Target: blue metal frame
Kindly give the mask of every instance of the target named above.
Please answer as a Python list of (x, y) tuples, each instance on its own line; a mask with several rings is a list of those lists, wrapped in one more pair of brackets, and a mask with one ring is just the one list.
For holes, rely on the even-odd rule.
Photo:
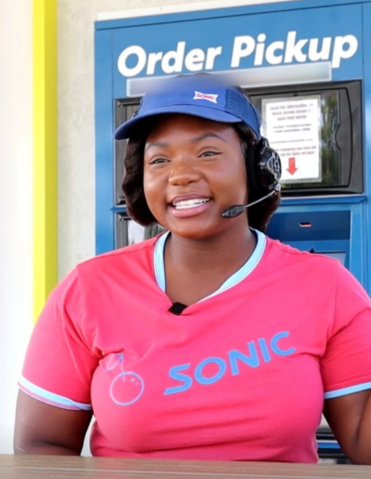
[(110, 30), (96, 31), (95, 44), (95, 63), (97, 73), (95, 77), (95, 118), (96, 140), (96, 253), (99, 254), (114, 249), (114, 219), (111, 211), (114, 199), (113, 184), (114, 150), (114, 144), (112, 135), (113, 129), (113, 82), (112, 78), (113, 66), (113, 59), (112, 55), (108, 53), (112, 48), (112, 33)]
[[(365, 250), (362, 263), (363, 267), (366, 271), (367, 278), (362, 283), (371, 295), (370, 265), (371, 257), (371, 207), (370, 203), (371, 181), (371, 139), (370, 135), (371, 127), (371, 48), (364, 48), (364, 53), (363, 66), (364, 70), (363, 77), (363, 143), (365, 192), (367, 195), (366, 204), (364, 210), (362, 238), (359, 239), (363, 245)], [(363, 5), (363, 41), (364, 45), (371, 46), (371, 31), (369, 21), (371, 17), (371, 3), (368, 2)]]

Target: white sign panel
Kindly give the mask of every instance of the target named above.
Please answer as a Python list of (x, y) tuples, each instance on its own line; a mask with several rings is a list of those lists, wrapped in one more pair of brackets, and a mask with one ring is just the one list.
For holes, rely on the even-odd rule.
[(321, 182), (321, 150), (320, 143), (321, 123), (320, 96), (319, 96), (269, 99), (262, 99), (263, 130), (271, 145), (280, 155), (282, 163), (281, 183), (302, 182)]

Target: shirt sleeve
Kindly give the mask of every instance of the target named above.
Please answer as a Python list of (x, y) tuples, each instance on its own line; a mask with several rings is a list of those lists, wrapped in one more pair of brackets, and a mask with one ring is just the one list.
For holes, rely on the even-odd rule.
[(27, 351), (19, 386), (23, 391), (44, 402), (67, 409), (91, 409), (90, 388), (93, 373), (97, 366), (99, 359), (99, 354), (90, 346), (89, 335), (89, 324), (85, 316), (84, 298), (81, 290), (77, 267), (63, 280), (51, 294), (34, 328)]
[(329, 332), (326, 351), (321, 361), (321, 369), (325, 394), (325, 400), (357, 392), (371, 388), (371, 300), (363, 288), (347, 269), (339, 264), (339, 274), (335, 297), (333, 322)]

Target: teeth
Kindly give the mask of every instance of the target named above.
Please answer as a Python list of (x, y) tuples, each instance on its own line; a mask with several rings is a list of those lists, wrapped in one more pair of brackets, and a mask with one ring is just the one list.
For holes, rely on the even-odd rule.
[(193, 208), (198, 206), (209, 201), (209, 199), (192, 199), (190, 200), (186, 200), (178, 202), (177, 203), (173, 205), (176, 209), (182, 209)]

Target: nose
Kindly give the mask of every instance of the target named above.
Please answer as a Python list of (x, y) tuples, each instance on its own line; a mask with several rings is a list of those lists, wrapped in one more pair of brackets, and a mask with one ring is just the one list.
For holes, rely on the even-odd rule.
[(184, 186), (194, 182), (198, 182), (201, 176), (195, 167), (194, 163), (191, 159), (184, 157), (179, 157), (172, 161), (172, 165), (171, 171), (169, 177), (169, 183), (173, 185), (179, 185)]

